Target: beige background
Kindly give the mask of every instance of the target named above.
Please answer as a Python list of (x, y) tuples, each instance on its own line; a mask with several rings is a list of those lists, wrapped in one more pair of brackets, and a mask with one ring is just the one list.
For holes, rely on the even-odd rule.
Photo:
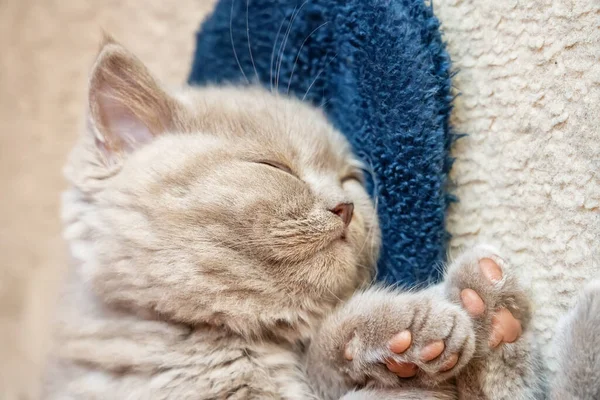
[(50, 316), (56, 282), (65, 266), (66, 249), (61, 239), (59, 218), (60, 192), (64, 186), (61, 170), (67, 153), (80, 130), (85, 103), (87, 76), (97, 50), (103, 29), (110, 33), (142, 58), (159, 77), (169, 84), (183, 84), (190, 66), (195, 33), (201, 20), (211, 8), (213, 2), (209, 0), (148, 1), (118, 0), (0, 0), (0, 180), (2, 187), (0, 194), (0, 360), (0, 399), (10, 399), (9, 388), (19, 387), (26, 393), (35, 393), (36, 375), (45, 344), (46, 319)]
[[(453, 173), (461, 200), (452, 210), (448, 226), (454, 235), (452, 250), (484, 240), (501, 246), (528, 281), (537, 304), (536, 330), (543, 343), (550, 341), (553, 324), (570, 304), (586, 279), (599, 276), (600, 210), (600, 109), (600, 6), (596, 0), (437, 0), (435, 9), (442, 21), (452, 57), (460, 71), (454, 84), (463, 94), (457, 101), (453, 120), (458, 129), (471, 135), (456, 146), (457, 163)], [(159, 77), (169, 84), (183, 83), (190, 65), (195, 29), (212, 4), (211, 0), (146, 1), (118, 0), (2, 0), (0, 8), (0, 250), (0, 399), (11, 399), (18, 394), (34, 396), (55, 289), (65, 265), (65, 247), (60, 237), (59, 194), (64, 185), (60, 169), (81, 125), (87, 74), (104, 28), (140, 56)]]

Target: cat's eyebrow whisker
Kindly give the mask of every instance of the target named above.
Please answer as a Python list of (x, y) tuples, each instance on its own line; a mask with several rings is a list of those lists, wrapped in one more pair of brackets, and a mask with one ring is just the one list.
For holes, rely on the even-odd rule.
[(283, 45), (280, 52), (278, 64), (276, 74), (276, 91), (279, 92), (279, 85), (280, 71), (283, 60), (283, 56), (287, 42), (289, 38), (290, 33), (296, 18), (300, 12), (303, 8), (310, 0), (305, 0), (297, 10), (292, 15), (286, 34), (284, 38)]
[(230, 18), (229, 28), (230, 34), (230, 39), (232, 47), (233, 53), (239, 68), (247, 83), (250, 84), (250, 82), (247, 77), (242, 67), (238, 57), (233, 38), (233, 25), (232, 27), (233, 20), (234, 8), (235, 0), (232, 0)]
[(304, 40), (301, 45), (297, 53), (290, 76), (288, 80), (287, 92), (285, 92), (289, 95), (292, 80), (299, 57), (304, 46), (311, 36), (318, 30), (329, 23), (329, 21), (326, 21), (313, 30)]
[(320, 109), (324, 109), (327, 104), (328, 104), (331, 99), (328, 99), (324, 101), (317, 107)]
[(317, 75), (308, 88), (306, 92), (302, 98), (302, 101), (304, 101), (309, 93), (312, 87), (316, 82), (320, 76), (329, 66), (337, 57), (338, 53), (336, 53), (329, 61), (325, 66), (325, 67), (321, 69), (321, 70)]
[(270, 66), (270, 92), (272, 93), (274, 92), (273, 81), (273, 70), (274, 62), (273, 64), (275, 54), (275, 50), (282, 28), (284, 24), (287, 19), (287, 18), (284, 14), (284, 17), (280, 25), (278, 30), (273, 44), (271, 57)]
[(255, 74), (257, 80), (257, 84), (260, 80), (254, 60), (252, 52), (250, 36), (249, 21), (249, 0), (246, 0), (246, 27), (247, 39), (249, 54), (251, 61)]
[[(290, 17), (290, 21), (286, 29), (286, 32), (279, 46), (277, 57), (275, 61), (275, 75), (274, 79), (275, 83), (275, 89), (274, 93), (276, 94), (280, 93), (278, 92), (279, 82), (278, 83), (279, 76), (280, 60), (285, 48), (285, 44), (287, 40), (289, 33), (297, 8), (295, 7)], [(286, 21), (287, 17), (283, 20)]]

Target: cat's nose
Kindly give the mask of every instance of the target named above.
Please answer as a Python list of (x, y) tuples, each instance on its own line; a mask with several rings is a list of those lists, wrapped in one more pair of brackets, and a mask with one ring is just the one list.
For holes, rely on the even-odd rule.
[(330, 211), (340, 217), (344, 223), (346, 227), (349, 225), (352, 219), (354, 207), (353, 203), (340, 203), (332, 209)]

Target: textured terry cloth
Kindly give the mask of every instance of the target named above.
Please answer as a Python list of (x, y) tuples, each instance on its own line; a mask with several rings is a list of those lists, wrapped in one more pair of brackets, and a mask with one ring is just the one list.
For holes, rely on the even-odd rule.
[(376, 198), (383, 236), (383, 245), (379, 266), (379, 278), (394, 283), (412, 285), (438, 279), (448, 237), (445, 228), (445, 214), (451, 198), (445, 191), (451, 161), (449, 151), (453, 136), (448, 121), (451, 108), (450, 62), (439, 33), (439, 24), (431, 8), (419, 0), (237, 0), (221, 0), (214, 12), (204, 23), (198, 35), (196, 51), (189, 79), (190, 84), (259, 82), (268, 87), (297, 96), (324, 108), (331, 121), (351, 142), (355, 151), (373, 171), (372, 192)]

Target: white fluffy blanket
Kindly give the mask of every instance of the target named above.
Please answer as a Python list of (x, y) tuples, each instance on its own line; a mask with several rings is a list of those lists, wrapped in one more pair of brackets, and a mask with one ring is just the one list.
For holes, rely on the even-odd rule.
[(478, 242), (489, 242), (501, 248), (530, 286), (535, 304), (534, 326), (552, 366), (553, 362), (549, 344), (557, 321), (572, 304), (584, 284), (593, 278), (600, 278), (600, 2), (593, 0), (434, 0), (435, 11), (441, 21), (457, 74), (453, 84), (461, 95), (456, 101), (453, 122), (458, 130), (469, 135), (457, 143), (454, 152), (457, 159), (453, 171), (459, 203), (452, 207), (449, 219), (449, 229), (453, 235), (452, 250)]

